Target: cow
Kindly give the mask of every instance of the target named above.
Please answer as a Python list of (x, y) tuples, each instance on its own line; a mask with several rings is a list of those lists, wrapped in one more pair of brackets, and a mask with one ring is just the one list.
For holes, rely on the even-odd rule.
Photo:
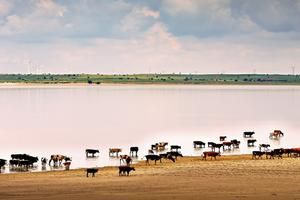
[(269, 137), (272, 139), (277, 139), (282, 136), (284, 136), (284, 133), (280, 130), (274, 130), (272, 133), (271, 132)]
[(183, 155), (182, 154), (178, 152), (170, 151), (171, 152), (167, 152), (167, 154), (173, 157), (175, 157), (175, 160), (177, 160), (177, 157), (183, 157)]
[(211, 147), (217, 143), (212, 142), (208, 142), (208, 147)]
[(86, 177), (89, 177), (89, 174), (92, 174), (92, 177), (95, 177), (95, 175), (98, 171), (98, 169), (96, 168), (87, 168), (86, 171), (87, 172)]
[[(0, 159), (0, 169), (6, 165), (6, 160), (4, 159)], [(1, 171), (0, 170), (0, 172), (1, 172)]]
[(226, 150), (225, 147), (226, 149), (226, 146), (228, 151), (229, 149), (230, 151), (233, 145), (233, 143), (231, 142), (223, 142), (223, 150)]
[(133, 156), (138, 157), (138, 153), (139, 149), (138, 147), (130, 147), (130, 155)]
[(241, 142), (236, 139), (232, 139), (234, 140), (231, 140), (233, 147), (234, 148), (239, 148), (240, 143)]
[(117, 148), (109, 148), (109, 155), (110, 157), (117, 156), (118, 158), (118, 154), (123, 151), (121, 150), (123, 149)]
[(214, 143), (214, 145), (213, 143), (211, 147), (212, 151), (215, 151), (216, 147), (218, 150), (219, 153), (221, 151), (219, 150), (223, 147), (224, 148), (223, 144), (218, 144)]
[(228, 136), (220, 136), (219, 138), (222, 143), (223, 140), (224, 142), (227, 137)]
[(50, 166), (52, 161), (53, 161), (53, 165), (56, 166), (57, 166), (57, 162), (59, 165), (60, 166), (63, 160), (68, 161), (70, 160), (70, 158), (66, 156), (57, 154), (58, 155), (51, 155), (49, 161), (48, 165), (49, 164)]
[(158, 155), (147, 155), (145, 156), (146, 158), (146, 164), (150, 165), (149, 164), (149, 160), (155, 161), (155, 166), (156, 164), (156, 162), (159, 160), (161, 163), (161, 159), (162, 157)]
[(128, 174), (126, 175), (129, 176), (130, 171), (135, 171), (135, 168), (134, 167), (124, 166), (119, 166), (119, 176), (124, 175)]
[(173, 158), (173, 156), (167, 153), (162, 153), (164, 154), (159, 154), (160, 157), (166, 159), (171, 160), (173, 162), (177, 161)]
[(247, 143), (248, 147), (254, 147), (254, 143), (258, 140), (254, 139), (251, 139), (247, 140)]
[(270, 146), (270, 144), (259, 144), (259, 148), (260, 152), (263, 148), (264, 151), (268, 151), (268, 149)]
[(217, 156), (221, 156), (219, 152), (215, 152), (211, 151), (209, 152), (203, 152), (202, 159), (202, 160), (206, 160), (207, 157), (211, 157), (211, 161), (214, 156), (215, 161)]
[(205, 143), (201, 141), (193, 141), (194, 148), (197, 148), (195, 147), (199, 146), (199, 148), (205, 148)]
[(125, 162), (127, 166), (131, 166), (130, 165), (132, 162), (132, 158), (130, 156), (126, 155), (120, 155), (120, 166), (122, 161), (124, 163)]
[(273, 159), (275, 158), (273, 157), (277, 157), (278, 159), (281, 158), (282, 160), (282, 156), (284, 152), (285, 151), (281, 148), (279, 149), (275, 149), (265, 153), (266, 155), (266, 159), (270, 159), (268, 158)]
[(252, 159), (257, 159), (257, 157), (262, 159), (262, 157), (265, 153), (266, 152), (256, 151), (252, 151)]
[[(98, 149), (86, 149), (85, 152), (86, 152), (86, 156), (87, 158), (90, 157), (95, 157), (95, 154), (100, 152), (99, 151)], [(91, 154), (91, 156), (88, 155)]]
[(180, 148), (181, 150), (181, 146), (177, 145), (171, 145), (170, 148), (171, 151), (175, 150), (177, 153)]
[(256, 133), (254, 132), (247, 131), (243, 133), (243, 136), (246, 138), (250, 138)]
[(156, 143), (152, 145), (151, 146), (151, 150), (164, 151), (165, 150), (167, 145), (168, 145), (168, 142), (158, 142), (160, 143)]

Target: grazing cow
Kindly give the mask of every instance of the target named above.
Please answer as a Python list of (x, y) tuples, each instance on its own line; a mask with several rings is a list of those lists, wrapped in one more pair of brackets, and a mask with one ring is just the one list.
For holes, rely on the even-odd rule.
[(165, 154), (159, 154), (160, 157), (165, 159), (172, 160), (170, 161), (175, 162), (175, 159), (172, 157), (173, 156), (167, 153), (163, 153)]
[(240, 143), (241, 142), (236, 139), (232, 140), (231, 141), (234, 149), (235, 148), (239, 148), (240, 144)]
[[(4, 159), (0, 159), (0, 169), (6, 165), (6, 160)], [(1, 172), (1, 171), (0, 170), (0, 172)]]
[(155, 166), (156, 164), (156, 162), (159, 160), (161, 163), (161, 159), (162, 157), (158, 155), (147, 155), (145, 156), (146, 158), (146, 164), (150, 165), (149, 164), (149, 160), (155, 161)]
[(130, 171), (135, 171), (135, 168), (134, 167), (124, 166), (119, 166), (119, 176), (124, 175), (128, 174), (126, 175), (129, 176)]
[(56, 166), (57, 166), (57, 163), (59, 163), (59, 167), (60, 166), (63, 160), (67, 161), (71, 158), (65, 157), (67, 156), (56, 154), (58, 155), (51, 155), (49, 160), (49, 164), (50, 166), (52, 161), (53, 161), (53, 165)]
[(254, 147), (254, 143), (258, 140), (254, 139), (251, 139), (247, 140), (247, 143), (248, 147)]
[(228, 136), (220, 136), (219, 138), (222, 143), (223, 140), (224, 142), (227, 137)]
[(118, 158), (118, 155), (121, 151), (122, 153), (122, 149), (118, 148), (110, 148), (109, 151), (109, 155), (110, 157), (117, 156)]
[(130, 165), (132, 162), (132, 158), (130, 156), (126, 155), (120, 155), (120, 166), (121, 164), (121, 160), (124, 164), (125, 162), (127, 166), (131, 166)]
[(170, 148), (171, 151), (175, 150), (177, 153), (180, 148), (181, 150), (181, 146), (177, 145), (171, 145)]
[(167, 152), (167, 154), (173, 157), (175, 157), (175, 160), (177, 160), (177, 157), (183, 157), (183, 155), (181, 153), (172, 151), (171, 152)]
[(259, 144), (259, 149), (261, 152), (263, 148), (264, 151), (268, 151), (268, 149), (270, 146), (270, 144)]
[(130, 147), (130, 155), (133, 156), (134, 156), (134, 152), (135, 153), (135, 157), (138, 157), (138, 153), (139, 149), (138, 147)]
[(257, 151), (253, 151), (252, 154), (252, 159), (253, 159), (261, 158), (262, 160), (262, 155), (266, 154), (264, 153), (266, 152)]
[(256, 132), (252, 132), (246, 131), (248, 132), (244, 132), (243, 135), (245, 138), (249, 138), (253, 136), (255, 133)]
[(280, 149), (276, 149), (269, 151), (271, 152), (266, 152), (266, 159), (270, 159), (268, 158), (273, 159), (275, 158), (273, 157), (277, 157), (278, 159), (281, 158), (282, 160), (282, 156), (284, 152), (284, 151), (281, 147)]
[(205, 148), (205, 143), (201, 141), (193, 141), (194, 148), (197, 148), (195, 147), (199, 146), (199, 148)]
[(95, 175), (98, 171), (98, 169), (96, 168), (87, 168), (86, 171), (87, 172), (86, 176), (89, 177), (89, 174), (92, 174), (92, 177), (95, 177)]
[(231, 148), (233, 145), (233, 143), (231, 142), (223, 142), (223, 150), (226, 150), (225, 148), (227, 147), (227, 151), (228, 150), (231, 150)]
[(11, 156), (12, 160), (9, 161), (10, 165), (13, 167), (23, 167), (27, 168), (32, 167), (34, 166), (32, 165), (38, 161), (38, 157), (34, 157), (26, 154), (12, 154)]
[(215, 152), (211, 151), (212, 152), (203, 152), (202, 159), (202, 160), (206, 160), (207, 157), (211, 157), (211, 161), (214, 156), (215, 161), (217, 156), (221, 156), (219, 152)]
[(270, 138), (273, 139), (277, 139), (282, 136), (284, 136), (284, 133), (280, 130), (275, 130), (271, 133), (270, 134)]
[[(95, 154), (100, 152), (99, 151), (98, 149), (86, 149), (85, 153), (86, 151), (86, 155), (87, 159), (89, 157), (95, 157)], [(91, 156), (88, 155), (91, 154)]]

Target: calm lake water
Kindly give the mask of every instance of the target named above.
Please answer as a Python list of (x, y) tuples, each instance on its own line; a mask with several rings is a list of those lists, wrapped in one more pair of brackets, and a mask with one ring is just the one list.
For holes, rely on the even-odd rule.
[[(140, 146), (139, 159), (142, 159), (149, 149), (151, 144), (162, 141), (166, 141), (170, 144), (182, 145), (182, 154), (187, 155), (201, 155), (202, 151), (193, 149), (193, 141), (198, 140), (219, 142), (219, 135), (226, 135), (228, 139), (236, 139), (241, 140), (241, 149), (226, 154), (239, 154), (248, 153), (257, 148), (248, 148), (245, 140), (242, 136), (243, 131), (256, 131), (254, 138), (260, 143), (271, 143), (271, 148), (284, 147), (300, 147), (300, 133), (300, 87), (294, 86), (200, 86), (194, 85), (184, 86), (116, 85), (100, 85), (93, 86), (0, 86), (0, 158), (9, 159), (11, 153), (25, 153), (41, 157), (48, 157), (52, 154), (61, 154), (70, 156), (73, 160), (71, 168), (90, 167), (119, 164), (119, 159), (110, 159), (108, 155), (108, 148), (114, 147), (123, 148), (123, 154), (128, 154), (130, 146)], [(85, 159), (85, 148), (95, 148), (100, 150), (100, 156), (95, 159)], [(268, 136), (275, 129), (281, 129), (286, 135), (279, 140), (270, 140)], [(38, 165), (35, 170), (40, 170), (42, 166)], [(10, 168), (6, 167), (5, 172), (9, 172)]]

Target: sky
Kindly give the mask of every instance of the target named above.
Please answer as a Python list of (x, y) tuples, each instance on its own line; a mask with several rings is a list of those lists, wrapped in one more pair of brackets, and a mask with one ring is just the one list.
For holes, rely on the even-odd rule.
[(253, 0), (249, 1), (233, 0), (0, 0), (0, 73), (118, 73), (122, 74), (127, 73), (286, 73), (300, 73), (300, 0)]

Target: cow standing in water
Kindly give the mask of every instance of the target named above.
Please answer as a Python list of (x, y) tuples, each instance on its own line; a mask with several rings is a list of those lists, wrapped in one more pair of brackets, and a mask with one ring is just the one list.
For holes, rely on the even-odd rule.
[(203, 152), (202, 159), (202, 160), (206, 160), (207, 157), (211, 157), (211, 161), (214, 156), (215, 161), (217, 156), (221, 156), (219, 152), (215, 152), (211, 151), (209, 152)]
[(63, 160), (68, 161), (72, 160), (68, 157), (63, 155), (51, 155), (50, 159), (49, 160), (49, 165), (51, 165), (52, 160), (55, 167), (56, 165), (57, 167), (57, 162), (59, 165), (60, 166)]
[(125, 161), (126, 165), (126, 166), (130, 166), (130, 165), (132, 162), (132, 158), (130, 156), (126, 155), (120, 155), (120, 166), (122, 161), (124, 163)]
[(139, 149), (138, 147), (130, 147), (130, 156), (133, 156), (138, 157), (138, 153)]

